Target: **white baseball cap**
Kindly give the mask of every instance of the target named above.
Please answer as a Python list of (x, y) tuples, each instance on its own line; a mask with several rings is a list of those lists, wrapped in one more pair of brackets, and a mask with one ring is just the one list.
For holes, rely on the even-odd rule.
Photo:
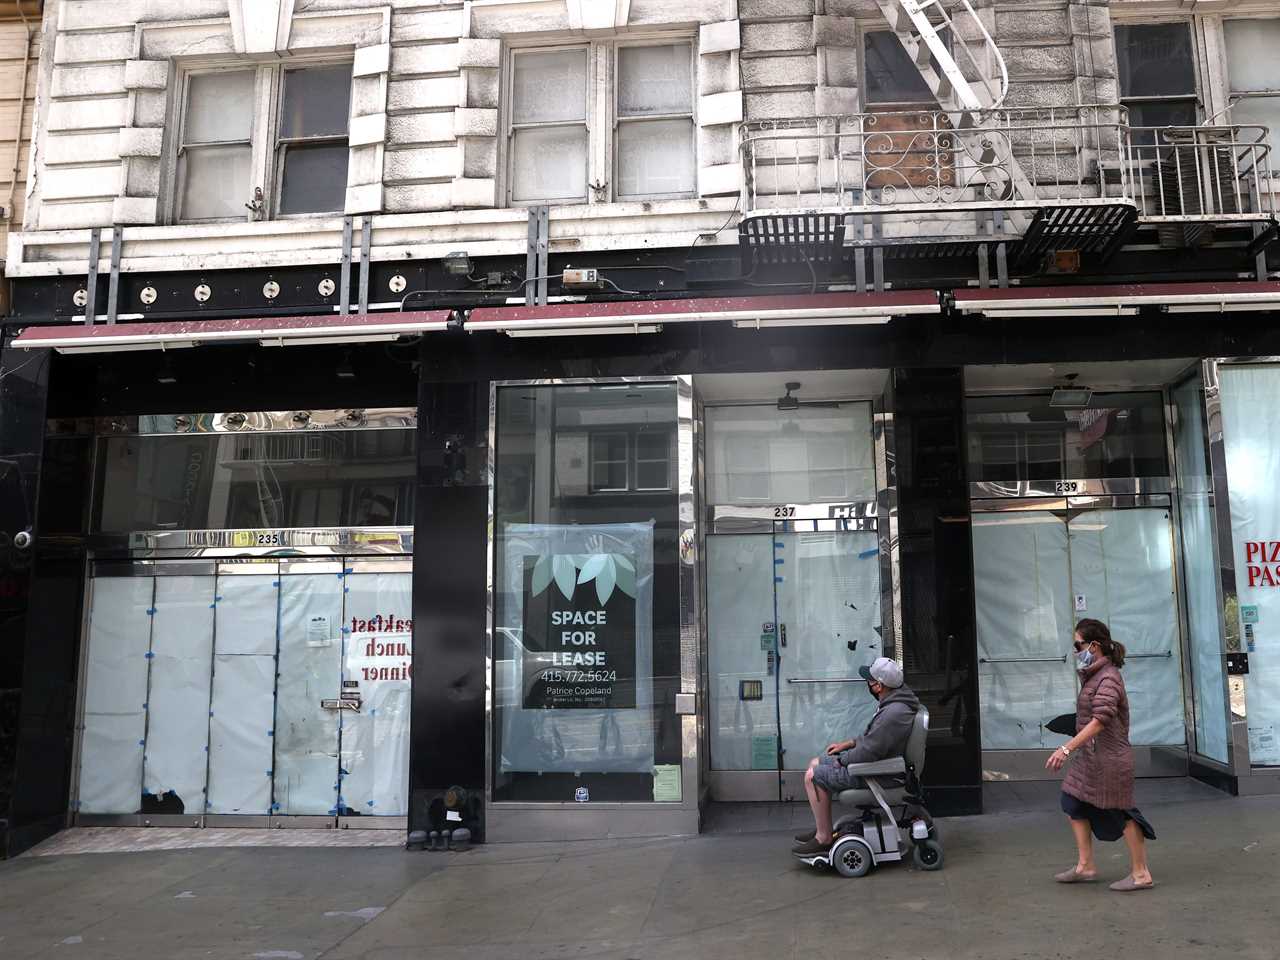
[(865, 665), (859, 668), (859, 673), (867, 682), (876, 681), (889, 688), (898, 688), (904, 683), (903, 671), (896, 661), (883, 657), (875, 660), (869, 667)]

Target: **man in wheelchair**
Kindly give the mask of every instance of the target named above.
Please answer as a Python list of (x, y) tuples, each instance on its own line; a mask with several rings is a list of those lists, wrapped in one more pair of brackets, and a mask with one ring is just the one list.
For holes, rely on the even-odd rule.
[(867, 683), (867, 689), (879, 702), (877, 710), (861, 737), (829, 745), (825, 756), (811, 759), (805, 777), (805, 786), (815, 823), (815, 830), (797, 835), (793, 853), (803, 857), (821, 854), (830, 849), (833, 842), (831, 802), (834, 794), (863, 787), (862, 778), (850, 774), (846, 768), (849, 764), (867, 763), (903, 756), (920, 706), (918, 698), (905, 684), (901, 667), (893, 660), (881, 657), (870, 665), (859, 668), (859, 673)]

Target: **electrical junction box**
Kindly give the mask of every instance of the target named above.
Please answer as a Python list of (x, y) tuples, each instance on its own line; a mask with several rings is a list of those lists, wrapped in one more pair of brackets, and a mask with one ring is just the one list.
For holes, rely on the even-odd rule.
[(566, 288), (575, 289), (603, 289), (604, 283), (597, 269), (565, 269), (561, 278), (561, 285)]

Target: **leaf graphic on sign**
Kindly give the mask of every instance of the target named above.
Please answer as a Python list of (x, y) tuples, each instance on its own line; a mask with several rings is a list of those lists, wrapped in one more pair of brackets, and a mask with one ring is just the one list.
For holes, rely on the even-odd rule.
[(616, 585), (623, 593), (632, 598), (636, 599), (636, 575), (634, 567), (626, 557), (614, 553), (613, 558), (615, 563)]
[(558, 555), (552, 558), (553, 576), (560, 591), (566, 600), (572, 600), (575, 587), (577, 570), (571, 557), (563, 555)]
[(608, 555), (602, 554), (597, 554), (589, 557), (585, 560), (577, 579), (578, 584), (586, 583), (596, 578), (605, 565), (608, 560)]
[(614, 589), (616, 581), (616, 568), (613, 556), (605, 555), (605, 562), (595, 579), (596, 594), (599, 601), (602, 606), (606, 604)]
[(552, 557), (548, 554), (539, 557), (534, 567), (531, 584), (532, 596), (538, 596), (548, 587), (552, 579), (553, 573)]

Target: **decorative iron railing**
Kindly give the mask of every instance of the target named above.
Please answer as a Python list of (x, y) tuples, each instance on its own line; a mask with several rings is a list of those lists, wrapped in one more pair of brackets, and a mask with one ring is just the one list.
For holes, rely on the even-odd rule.
[[(878, 112), (838, 116), (750, 122), (743, 126), (740, 150), (744, 174), (743, 208), (747, 213), (826, 210), (860, 214), (923, 213), (1030, 209), (1047, 205), (1132, 204), (1144, 220), (1224, 221), (1273, 218), (1276, 210), (1267, 128), (1247, 125), (1151, 128), (1129, 127), (1123, 106), (1103, 105), (1053, 109), (988, 111), (977, 126), (956, 129), (950, 114), (940, 111)], [(1019, 172), (1036, 188), (1036, 198), (1019, 197), (1013, 183)]]

